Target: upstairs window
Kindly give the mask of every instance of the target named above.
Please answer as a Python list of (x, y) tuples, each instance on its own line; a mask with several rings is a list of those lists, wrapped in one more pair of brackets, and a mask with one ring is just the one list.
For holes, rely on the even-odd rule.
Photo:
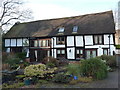
[(78, 28), (78, 26), (74, 26), (73, 28), (73, 32), (77, 32)]
[(65, 37), (57, 37), (57, 39), (56, 43), (62, 45), (66, 44), (65, 43)]
[(50, 40), (41, 40), (41, 47), (49, 47), (50, 45)]
[(61, 33), (65, 32), (64, 31), (64, 27), (60, 27), (58, 32)]
[(95, 35), (94, 38), (94, 44), (103, 44), (103, 40), (102, 35)]
[(34, 40), (34, 47), (41, 47), (39, 46), (44, 47), (50, 47), (50, 43), (51, 43), (50, 39), (44, 39), (40, 40)]
[(38, 40), (34, 40), (34, 46), (37, 47), (38, 47)]

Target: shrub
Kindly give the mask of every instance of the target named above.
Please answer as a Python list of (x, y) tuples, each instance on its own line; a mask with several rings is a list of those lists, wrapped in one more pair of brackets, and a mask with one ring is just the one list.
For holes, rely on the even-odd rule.
[(69, 64), (69, 60), (68, 60), (64, 58), (57, 58), (59, 62), (59, 66), (65, 66)]
[(70, 75), (71, 75), (71, 74), (75, 76), (79, 76), (80, 75), (80, 71), (79, 68), (80, 70), (80, 65), (78, 64), (71, 64), (67, 65), (67, 74)]
[(57, 73), (53, 79), (54, 82), (59, 83), (69, 83), (71, 79), (70, 77), (64, 74), (60, 73), (58, 75)]
[(87, 77), (91, 76), (95, 79), (102, 79), (106, 77), (107, 75), (107, 66), (106, 65), (101, 59), (97, 58), (92, 58), (85, 60), (81, 60), (80, 69), (80, 71), (83, 76), (87, 76)]
[(58, 60), (52, 57), (45, 57), (41, 62), (44, 64), (51, 63), (55, 65), (56, 66), (58, 66), (59, 63)]
[(55, 67), (55, 64), (50, 62), (49, 61), (46, 65), (47, 68), (51, 68)]
[(40, 64), (36, 65), (31, 65), (26, 67), (24, 71), (24, 74), (27, 76), (35, 76), (44, 77), (45, 72), (46, 73), (45, 69), (46, 71), (46, 66), (43, 64)]
[(22, 82), (18, 82), (20, 83), (15, 83), (11, 85), (5, 84), (2, 85), (2, 88), (18, 88), (24, 86), (24, 83)]
[(37, 76), (38, 77), (43, 77), (41, 78), (46, 77), (46, 75), (50, 75), (51, 77), (51, 75), (57, 68), (56, 67), (52, 68), (47, 68), (45, 64), (39, 64), (37, 65), (31, 65), (26, 67), (24, 71), (24, 74), (29, 77)]
[(103, 60), (106, 60), (106, 64), (111, 67), (115, 67), (116, 65), (116, 57), (114, 56), (103, 55), (99, 57)]
[(26, 52), (18, 52), (20, 53), (16, 53), (16, 56), (22, 60), (24, 60), (26, 57)]
[(38, 83), (43, 84), (47, 84), (49, 82), (45, 80), (38, 80)]
[(10, 65), (11, 69), (16, 69), (19, 65), (21, 59), (17, 57), (14, 53), (9, 53), (5, 61), (4, 62)]
[(15, 77), (19, 80), (24, 80), (22, 79), (26, 76), (24, 75), (18, 75)]

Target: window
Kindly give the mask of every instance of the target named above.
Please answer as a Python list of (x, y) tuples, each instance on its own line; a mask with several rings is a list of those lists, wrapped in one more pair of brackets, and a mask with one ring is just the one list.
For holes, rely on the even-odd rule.
[(57, 44), (64, 45), (65, 43), (65, 37), (57, 37)]
[(64, 27), (60, 27), (58, 32), (63, 33), (64, 31)]
[(88, 49), (90, 50), (86, 50), (86, 57), (87, 59), (90, 58), (98, 56), (97, 55), (97, 50), (95, 49)]
[(77, 32), (78, 28), (78, 26), (74, 26), (73, 28), (73, 32)]
[(29, 40), (26, 38), (24, 38), (23, 41), (23, 46), (29, 46)]
[(57, 49), (57, 57), (65, 57), (65, 49)]
[(5, 47), (10, 46), (10, 39), (5, 39)]
[(77, 55), (75, 56), (78, 58), (83, 58), (83, 49), (77, 49), (76, 52)]
[(103, 54), (106, 55), (108, 55), (108, 49), (106, 48), (103, 49)]
[(34, 46), (37, 47), (38, 47), (38, 40), (34, 40)]
[(49, 47), (50, 45), (50, 40), (41, 40), (41, 47)]
[(102, 35), (95, 35), (94, 38), (94, 44), (103, 44), (103, 42), (102, 39), (103, 41)]

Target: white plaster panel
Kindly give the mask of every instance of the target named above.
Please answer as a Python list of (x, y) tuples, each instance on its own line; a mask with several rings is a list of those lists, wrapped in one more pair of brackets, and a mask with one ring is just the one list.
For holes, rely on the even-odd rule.
[(90, 36), (85, 36), (85, 45), (93, 45), (93, 39), (92, 35), (88, 35)]
[(11, 39), (11, 46), (16, 46), (16, 39)]
[(74, 46), (74, 36), (67, 36), (67, 46)]
[[(56, 58), (56, 49), (52, 49), (52, 57)], [(54, 51), (53, 52), (53, 50), (54, 50)]]
[(5, 39), (5, 47), (10, 46), (10, 39)]
[(67, 48), (67, 58), (70, 59), (75, 59), (75, 48)]
[(102, 48), (98, 48), (97, 51), (97, 55), (99, 56), (103, 55), (103, 49)]
[(83, 36), (76, 36), (76, 46), (83, 46)]
[(22, 46), (22, 39), (17, 39), (17, 46)]

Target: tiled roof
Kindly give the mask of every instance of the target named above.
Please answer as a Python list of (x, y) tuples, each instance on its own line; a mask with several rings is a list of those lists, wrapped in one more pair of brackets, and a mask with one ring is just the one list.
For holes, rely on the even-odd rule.
[[(106, 12), (91, 14), (83, 15), (79, 16), (69, 17), (53, 19), (42, 20), (29, 22), (21, 23), (20, 23), (13, 25), (13, 27), (6, 33), (5, 38), (22, 37), (48, 37), (62, 35), (66, 35), (77, 34), (81, 35), (86, 34), (99, 34), (108, 33), (106, 34), (111, 33), (115, 33), (115, 27), (114, 22), (113, 15), (112, 11), (108, 11)], [(63, 34), (58, 34), (58, 31), (59, 27), (63, 27), (65, 28), (65, 32), (64, 30)], [(75, 25), (78, 26), (78, 30), (77, 33), (72, 33), (73, 29), (73, 25), (74, 27)]]

